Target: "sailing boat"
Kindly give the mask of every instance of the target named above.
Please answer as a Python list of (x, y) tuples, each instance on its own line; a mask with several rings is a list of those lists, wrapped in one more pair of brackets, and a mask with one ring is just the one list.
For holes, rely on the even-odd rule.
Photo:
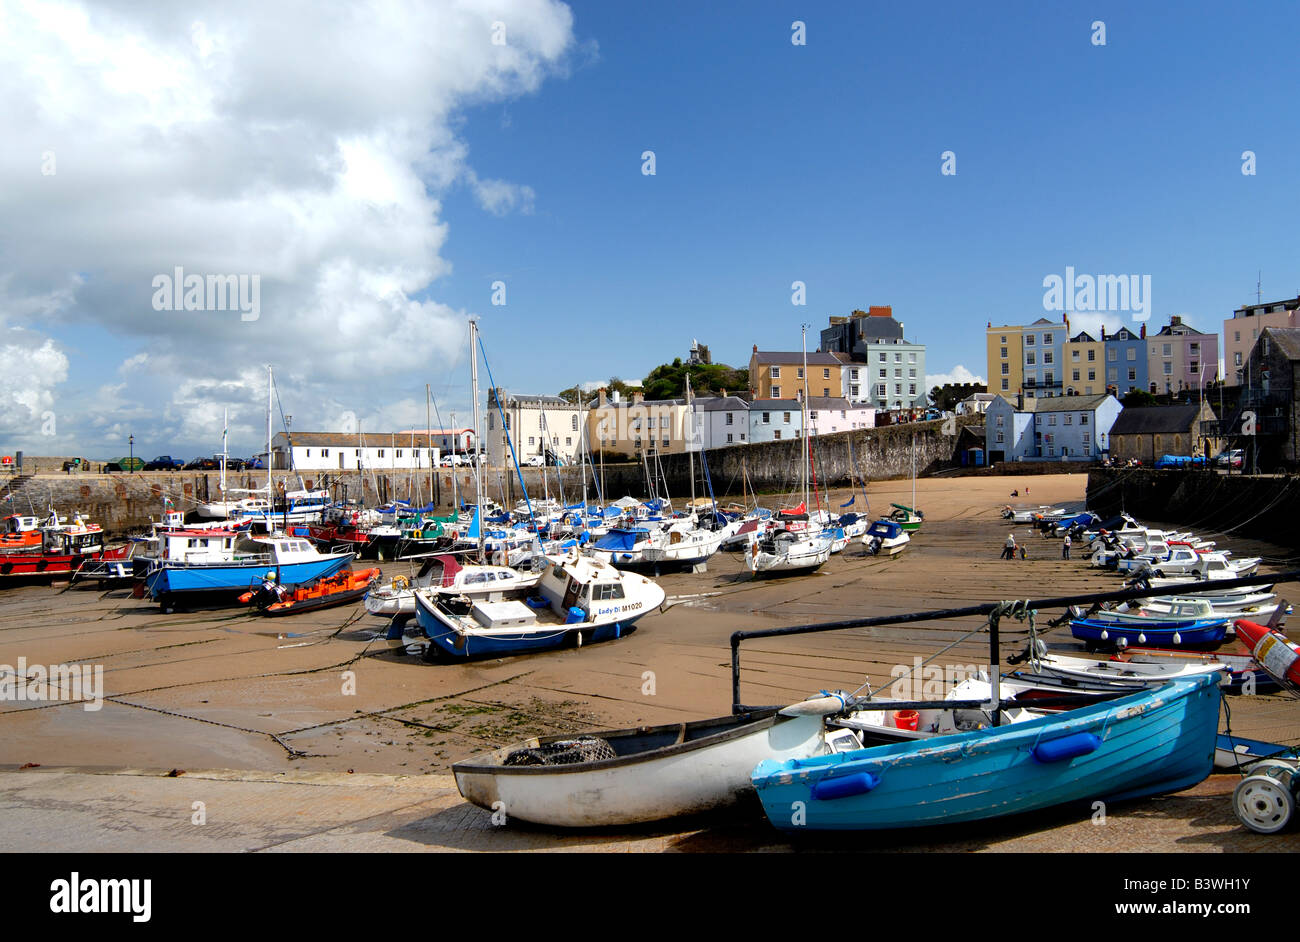
[(745, 555), (746, 566), (752, 573), (811, 571), (821, 567), (830, 557), (834, 542), (833, 531), (824, 531), (807, 515), (809, 467), (811, 439), (808, 434), (807, 411), (806, 324), (804, 330), (804, 394), (801, 401), (803, 502), (792, 512), (781, 515), (769, 523), (769, 529), (751, 544)]
[(907, 506), (896, 503), (890, 504), (894, 509), (889, 518), (897, 523), (905, 530), (911, 532), (919, 531), (924, 520), (924, 515), (922, 511), (915, 509), (916, 502), (915, 434), (913, 431), (911, 445), (912, 483), (912, 506)]

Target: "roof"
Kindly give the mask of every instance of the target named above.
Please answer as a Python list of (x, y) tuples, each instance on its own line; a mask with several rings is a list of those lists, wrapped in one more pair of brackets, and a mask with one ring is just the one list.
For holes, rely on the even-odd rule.
[(1017, 408), (1015, 402), (1002, 395), (995, 397), (1004, 402), (1014, 411), (1025, 413), (1043, 413), (1077, 411), (1093, 411), (1109, 398), (1114, 398), (1107, 394), (1088, 396), (1067, 396), (1027, 398), (1021, 407)]
[(746, 411), (749, 407), (749, 403), (735, 395), (729, 395), (725, 397), (718, 396), (698, 397), (694, 399), (694, 408), (699, 411), (707, 412), (720, 411)]
[(874, 410), (874, 406), (867, 404), (855, 404), (843, 397), (821, 397), (809, 396), (808, 401), (808, 409), (813, 410), (848, 410), (864, 408), (869, 408)]
[(992, 393), (977, 393), (972, 394), (961, 401), (964, 402), (991, 402), (1000, 397), (996, 394)]
[(750, 409), (761, 411), (782, 411), (787, 409), (791, 411), (798, 411), (800, 408), (800, 401), (796, 399), (754, 399), (750, 405)]
[[(423, 433), (399, 432), (378, 433), (374, 432), (347, 433), (339, 432), (293, 432), (291, 438), (294, 447), (332, 446), (357, 448), (362, 447), (410, 447), (413, 441), (416, 447), (440, 447), (441, 436), (473, 431), (467, 428), (440, 433), (435, 431), (432, 436)], [(274, 436), (282, 448), (286, 437), (283, 431)]]
[(1261, 338), (1266, 335), (1272, 339), (1282, 353), (1288, 360), (1295, 361), (1300, 360), (1300, 328), (1285, 328), (1267, 327), (1261, 333)]
[(1070, 339), (1070, 343), (1089, 342), (1097, 342), (1095, 338), (1094, 338), (1085, 331), (1082, 331), (1074, 337)]
[(1201, 410), (1199, 405), (1189, 404), (1165, 406), (1132, 407), (1124, 409), (1111, 427), (1110, 433), (1111, 437), (1128, 434), (1170, 434), (1188, 431), (1198, 420)]
[[(783, 365), (787, 364), (802, 365), (804, 361), (804, 355), (802, 351), (785, 352), (773, 351), (757, 351), (752, 354), (758, 364), (766, 364)], [(806, 355), (808, 366), (840, 366), (840, 361), (831, 353), (811, 352)]]

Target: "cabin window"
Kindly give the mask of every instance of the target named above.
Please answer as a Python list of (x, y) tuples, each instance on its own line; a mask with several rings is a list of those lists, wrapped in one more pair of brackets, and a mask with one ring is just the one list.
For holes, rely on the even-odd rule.
[(610, 583), (606, 584), (593, 584), (592, 601), (603, 601), (621, 599), (625, 597), (623, 586), (619, 583)]

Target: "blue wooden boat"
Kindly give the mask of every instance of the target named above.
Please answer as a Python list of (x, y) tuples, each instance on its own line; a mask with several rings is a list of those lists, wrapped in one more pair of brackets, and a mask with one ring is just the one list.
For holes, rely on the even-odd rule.
[(1239, 770), (1245, 768), (1259, 760), (1272, 757), (1290, 756), (1295, 752), (1295, 747), (1251, 739), (1231, 734), (1222, 733), (1217, 736), (1215, 758), (1215, 768), (1222, 770)]
[(1146, 620), (1130, 621), (1100, 617), (1073, 619), (1070, 623), (1072, 636), (1086, 642), (1090, 650), (1100, 646), (1122, 647), (1141, 645), (1180, 647), (1217, 645), (1223, 641), (1231, 622), (1225, 619)]
[(1213, 769), (1220, 701), (1218, 675), (1204, 675), (1063, 713), (960, 733), (896, 742), (810, 758), (760, 762), (751, 777), (770, 822), (785, 831), (886, 829), (967, 822), (1037, 810), (1079, 801), (1118, 801), (1181, 790), (1202, 781)]

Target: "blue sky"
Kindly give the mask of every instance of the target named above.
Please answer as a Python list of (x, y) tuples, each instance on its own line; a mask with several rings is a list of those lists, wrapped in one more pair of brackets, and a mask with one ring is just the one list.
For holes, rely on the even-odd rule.
[[(376, 179), (396, 181), (382, 212), (337, 225), (365, 244), (312, 257), (266, 296), (266, 314), (253, 326), (124, 318), (92, 292), (123, 266), (104, 248), (116, 240), (121, 208), (94, 220), (106, 244), (77, 254), (52, 237), (39, 258), (52, 275), (30, 298), (54, 292), (58, 273), (87, 273), (88, 287), (53, 315), (8, 316), (32, 348), (47, 337), (67, 360), (65, 380), (42, 388), (33, 416), (49, 403), (70, 430), (59, 446), (108, 455), (131, 430), (145, 451), (212, 452), (223, 402), (242, 406), (239, 449), (256, 445), (259, 364), (274, 361), (294, 427), (328, 427), (345, 410), (366, 416), (367, 428), (422, 423), (426, 381), (446, 411), (469, 414), (463, 317), (478, 313), (496, 381), (517, 393), (544, 393), (614, 375), (631, 380), (686, 352), (693, 337), (710, 346), (715, 361), (745, 367), (751, 347), (798, 350), (801, 323), (811, 323), (810, 349), (829, 316), (888, 303), (912, 340), (927, 343), (929, 373), (984, 372), (984, 324), (1028, 323), (1043, 315), (1044, 277), (1065, 272), (1151, 275), (1154, 329), (1174, 314), (1215, 333), (1234, 307), (1253, 301), (1258, 270), (1266, 302), (1300, 293), (1291, 228), (1300, 176), (1293, 41), (1300, 19), (1294, 4), (1054, 4), (674, 3), (571, 2), (522, 0), (508, 14), (482, 9), (528, 48), (534, 70), (493, 65), (460, 82), (462, 40), (454, 30), (439, 56), (411, 58), (411, 89), (381, 89), (342, 116), (330, 110), (336, 75), (270, 76), (263, 92), (287, 110), (295, 139), (343, 140), (373, 112), (410, 105), (371, 135), (376, 142), (421, 119), (420, 89), (438, 84), (427, 161), (375, 144)], [(237, 246), (255, 260), (276, 254), (276, 241), (251, 248), (217, 222), (207, 231), (184, 230), (214, 267)], [(200, 155), (178, 185), (179, 203), (214, 188), (244, 155)], [(267, 116), (228, 108), (219, 129), (258, 141)], [(402, 79), (402, 53), (356, 38), (356, 51)], [(406, 298), (386, 320), (389, 239)], [(29, 437), (34, 420), (0, 432), (0, 447), (42, 449)], [(309, 244), (316, 238), (312, 214), (299, 212), (284, 241)], [(38, 119), (18, 137), (42, 148), (59, 136)], [(499, 181), (516, 199), (495, 206), (475, 181)], [(402, 198), (403, 161), (418, 169), (419, 198)], [(153, 40), (189, 23), (128, 23)], [(15, 227), (0, 246), (0, 277), (6, 252), (34, 238)], [(333, 301), (330, 285), (387, 284)], [(171, 258), (154, 247), (142, 271), (170, 270)], [(806, 307), (790, 304), (793, 281), (807, 283)], [(489, 303), (496, 280), (506, 282), (507, 305)], [(1257, 174), (1242, 175), (1242, 151), (1255, 152)], [(791, 45), (793, 21), (805, 23), (806, 46)], [(656, 175), (641, 174), (644, 150), (655, 151)], [(956, 175), (940, 174), (943, 152), (955, 153)], [(1104, 21), (1106, 45), (1093, 45), (1094, 21)], [(216, 35), (221, 6), (205, 12)]]
[[(985, 323), (1026, 323), (1042, 315), (1043, 277), (1072, 265), (1078, 272), (1151, 274), (1155, 323), (1176, 313), (1208, 332), (1252, 296), (1260, 268), (1265, 300), (1300, 292), (1290, 230), (1300, 152), (1295, 141), (1295, 7), (1125, 4), (813, 4), (675, 5), (667, 12), (611, 3), (575, 3), (577, 36), (599, 43), (599, 58), (527, 99), (469, 111), (465, 133), (474, 162), (491, 173), (525, 181), (537, 191), (535, 215), (494, 219), (450, 200), (452, 277), (436, 289), (451, 303), (482, 310), (485, 340), (514, 387), (554, 392), (553, 366), (567, 364), (562, 380), (636, 375), (685, 352), (693, 335), (711, 346), (715, 359), (745, 366), (751, 347), (798, 349), (800, 325), (873, 304), (891, 304), (912, 338), (927, 343), (932, 374), (963, 364), (982, 376)], [(608, 365), (577, 366), (569, 351), (592, 342), (617, 352)], [(499, 276), (509, 288), (507, 308), (487, 306), (488, 283)], [(792, 307), (790, 283), (807, 282), (807, 307)], [(640, 152), (656, 151), (657, 175), (640, 175)], [(789, 42), (794, 19), (806, 22), (806, 47)], [(1257, 175), (1241, 174), (1243, 150), (1257, 152)], [(944, 150), (956, 153), (956, 176), (939, 173)], [(1095, 19), (1106, 25), (1106, 46), (1091, 44)], [(536, 335), (538, 326), (563, 324), (570, 330)], [(516, 347), (520, 335), (531, 335), (526, 355)]]

